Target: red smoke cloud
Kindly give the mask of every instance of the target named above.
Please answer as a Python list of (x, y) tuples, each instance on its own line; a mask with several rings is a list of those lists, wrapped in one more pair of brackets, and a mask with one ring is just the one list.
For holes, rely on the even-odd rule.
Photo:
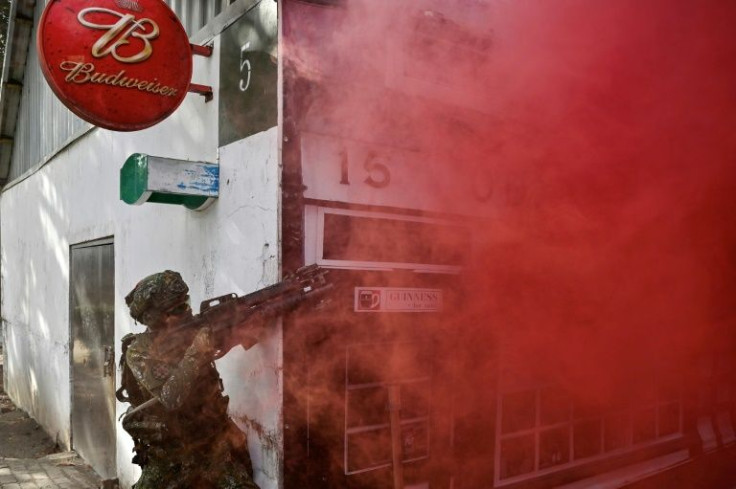
[(467, 245), (468, 268), (459, 276), (463, 301), (445, 314), (453, 339), (454, 374), (466, 379), (452, 386), (450, 395), (485, 403), (496, 400), (455, 390), (495, 389), (496, 375), (526, 376), (561, 385), (584, 403), (599, 404), (616, 398), (636, 400), (645, 397), (650, 375), (656, 371), (661, 383), (683, 386), (687, 396), (703, 387), (702, 357), (733, 356), (736, 243), (736, 131), (736, 4), (712, 0), (689, 2), (664, 0), (591, 2), (583, 0), (531, 1), (474, 0), (405, 2), (347, 0), (342, 8), (326, 9), (290, 4), (294, 15), (287, 19), (287, 67), (317, 88), (301, 119), (301, 129), (391, 144), (433, 157), (426, 164), (436, 178), (422, 201), (455, 216), (458, 202), (470, 202), (485, 218), (470, 221), (472, 240)]

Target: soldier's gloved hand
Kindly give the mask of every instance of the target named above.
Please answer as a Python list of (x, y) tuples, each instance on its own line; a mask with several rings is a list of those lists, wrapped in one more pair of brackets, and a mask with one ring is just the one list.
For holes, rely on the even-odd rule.
[(187, 350), (186, 355), (195, 355), (201, 358), (211, 359), (215, 352), (215, 349), (212, 331), (210, 327), (205, 326), (198, 331), (191, 344)]

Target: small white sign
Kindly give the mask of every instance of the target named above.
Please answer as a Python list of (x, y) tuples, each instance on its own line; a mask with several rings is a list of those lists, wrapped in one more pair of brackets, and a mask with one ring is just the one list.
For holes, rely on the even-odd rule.
[(441, 289), (410, 288), (369, 287), (355, 287), (354, 312), (436, 312), (442, 310), (443, 302), (443, 293)]

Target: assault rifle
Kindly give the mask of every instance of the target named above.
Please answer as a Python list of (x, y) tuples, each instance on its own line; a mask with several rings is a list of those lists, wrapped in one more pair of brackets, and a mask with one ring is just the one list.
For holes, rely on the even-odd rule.
[[(204, 327), (210, 327), (217, 350), (213, 359), (219, 358), (239, 342), (230, 341), (232, 337), (241, 339), (246, 338), (249, 343), (245, 347), (253, 346), (257, 341), (258, 332), (262, 331), (267, 320), (293, 310), (302, 304), (312, 302), (318, 307), (326, 303), (325, 294), (334, 286), (324, 278), (329, 271), (321, 269), (316, 264), (301, 268), (278, 283), (243, 296), (238, 296), (233, 293), (206, 300), (201, 303), (200, 312), (167, 332), (167, 337), (172, 338), (161, 353), (187, 348), (197, 331)], [(126, 413), (124, 417), (128, 420), (136, 413), (159, 402), (155, 397)]]
[(318, 306), (323, 305), (325, 293), (334, 286), (325, 279), (328, 270), (320, 269), (316, 264), (300, 268), (292, 274), (285, 277), (282, 281), (244, 296), (238, 296), (233, 293), (203, 301), (200, 306), (200, 313), (174, 330), (185, 329), (197, 331), (202, 327), (209, 326), (212, 331), (212, 337), (218, 342), (232, 334), (241, 337), (247, 337), (249, 332), (254, 329), (253, 333), (257, 333), (266, 321), (297, 308), (301, 304), (311, 302)]

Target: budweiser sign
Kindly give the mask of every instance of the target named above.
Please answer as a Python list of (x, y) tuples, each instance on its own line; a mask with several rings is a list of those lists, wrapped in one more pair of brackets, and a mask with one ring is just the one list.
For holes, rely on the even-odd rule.
[(176, 16), (162, 0), (51, 0), (47, 5), (40, 21), (37, 42), (41, 68), (53, 91), (69, 109), (80, 117), (96, 125), (112, 130), (129, 131), (147, 128), (165, 119), (181, 104), (189, 88), (192, 72), (192, 52), (186, 33)]

